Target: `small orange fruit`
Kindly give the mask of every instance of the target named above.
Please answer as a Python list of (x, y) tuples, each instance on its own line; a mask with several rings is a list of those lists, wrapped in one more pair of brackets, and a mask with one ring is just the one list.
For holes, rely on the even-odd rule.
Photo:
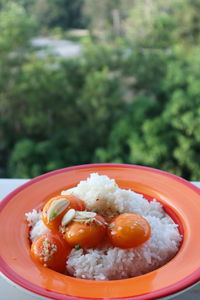
[(110, 240), (114, 246), (125, 249), (139, 246), (145, 242), (149, 239), (151, 233), (151, 229), (149, 224), (147, 220), (143, 217), (137, 214), (131, 213), (124, 213), (114, 218), (112, 222), (109, 225), (109, 230), (108, 232)]

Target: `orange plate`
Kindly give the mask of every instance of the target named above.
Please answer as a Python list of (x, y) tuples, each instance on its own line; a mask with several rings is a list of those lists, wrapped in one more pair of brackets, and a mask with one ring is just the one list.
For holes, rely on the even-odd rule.
[[(21, 186), (1, 201), (0, 212), (0, 231), (1, 243), (0, 252), (1, 256), (0, 265), (1, 270), (4, 275), (18, 285), (36, 294), (55, 299), (59, 299), (102, 298), (106, 299), (110, 298), (115, 299), (123, 298), (136, 299), (155, 299), (172, 294), (188, 287), (197, 282), (200, 277), (200, 244), (198, 241), (198, 237), (200, 226), (200, 191), (188, 182), (180, 178), (162, 171), (140, 166), (115, 164), (95, 164), (93, 165), (85, 165), (58, 170), (38, 177)], [(116, 180), (120, 187), (133, 190), (140, 193), (153, 197), (162, 202), (167, 211), (172, 211), (172, 217), (180, 223), (184, 237), (182, 245), (178, 253), (172, 260), (162, 267), (154, 271), (144, 275), (133, 278), (114, 281), (93, 281), (74, 278), (60, 274), (33, 262), (30, 256), (30, 247), (28, 239), (28, 231), (24, 214), (35, 208), (41, 207), (50, 196), (57, 195), (61, 190), (70, 188), (78, 184), (80, 180), (84, 180), (93, 172), (97, 172), (100, 174), (105, 174)]]

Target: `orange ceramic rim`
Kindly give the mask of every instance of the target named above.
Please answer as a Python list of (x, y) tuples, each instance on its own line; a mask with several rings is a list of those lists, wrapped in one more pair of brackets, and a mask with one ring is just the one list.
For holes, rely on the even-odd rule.
[[(129, 299), (155, 299), (167, 296), (180, 291), (198, 282), (200, 278), (200, 245), (196, 236), (200, 227), (200, 221), (199, 217), (200, 209), (200, 191), (187, 181), (176, 176), (159, 170), (135, 165), (111, 164), (92, 164), (66, 168), (48, 173), (31, 180), (18, 188), (1, 201), (0, 206), (0, 225), (1, 247), (0, 270), (6, 277), (18, 285), (32, 292), (45, 297), (56, 299), (116, 299), (124, 298)], [(162, 267), (154, 271), (138, 277), (128, 279), (107, 281), (93, 281), (73, 278), (53, 271), (35, 263), (30, 257), (30, 246), (28, 240), (28, 231), (24, 213), (30, 211), (34, 208), (40, 208), (49, 197), (57, 194), (62, 190), (76, 185), (81, 180), (85, 180), (91, 172), (96, 172), (107, 175), (116, 180), (120, 187), (128, 189), (129, 188), (137, 192), (153, 197), (162, 202), (167, 212), (181, 224), (181, 229), (184, 233), (184, 237), (182, 245), (177, 255), (169, 262)]]

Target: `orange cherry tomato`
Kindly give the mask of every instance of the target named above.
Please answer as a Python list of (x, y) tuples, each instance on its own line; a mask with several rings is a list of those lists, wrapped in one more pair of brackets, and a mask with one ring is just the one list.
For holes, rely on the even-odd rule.
[(81, 247), (82, 248), (92, 248), (98, 246), (103, 240), (106, 235), (107, 230), (106, 223), (105, 219), (101, 216), (100, 215), (96, 215), (95, 220), (90, 223), (73, 221), (70, 225), (66, 227), (66, 231), (64, 236), (66, 240), (71, 246), (75, 246), (77, 245)]
[(31, 255), (33, 259), (39, 262), (45, 266), (55, 271), (63, 273), (65, 271), (67, 258), (71, 250), (71, 248), (62, 237), (59, 233), (47, 233), (42, 235), (35, 239), (31, 246)]
[(148, 240), (150, 236), (151, 232), (150, 226), (146, 219), (141, 216), (137, 214), (131, 213), (124, 213), (114, 218), (114, 219), (109, 225), (109, 229), (108, 233), (112, 244), (117, 247), (126, 249), (129, 248), (136, 247), (142, 244)]
[[(58, 229), (61, 223), (61, 221), (64, 215), (68, 210), (72, 208), (80, 211), (85, 210), (86, 207), (84, 202), (78, 198), (72, 195), (60, 195), (50, 199), (45, 205), (43, 208), (42, 215), (42, 219), (44, 223), (48, 228), (53, 229)], [(62, 212), (55, 217), (55, 218), (48, 222), (47, 216), (47, 212), (53, 202), (61, 199), (67, 199), (69, 202), (69, 204), (67, 208)]]

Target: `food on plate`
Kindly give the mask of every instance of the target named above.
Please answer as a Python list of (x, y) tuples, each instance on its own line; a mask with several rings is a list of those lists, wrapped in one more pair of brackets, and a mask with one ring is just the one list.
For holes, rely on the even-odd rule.
[(42, 212), (42, 219), (44, 223), (48, 228), (53, 229), (58, 229), (58, 228), (65, 213), (72, 208), (78, 210), (85, 210), (85, 204), (83, 201), (76, 197), (72, 195), (62, 196), (59, 195), (50, 199), (45, 205)]
[(98, 215), (94, 212), (76, 212), (74, 218), (70, 224), (66, 228), (64, 236), (65, 240), (70, 244), (68, 245), (74, 246), (78, 245), (82, 248), (91, 248), (96, 247), (101, 244), (101, 242), (105, 237), (107, 230), (107, 224), (105, 220), (102, 216)]
[[(43, 266), (78, 278), (94, 280), (111, 280), (127, 278), (141, 275), (156, 269), (163, 265), (176, 255), (181, 243), (182, 237), (179, 232), (178, 226), (164, 210), (161, 204), (155, 199), (148, 201), (143, 195), (130, 190), (121, 189), (116, 182), (105, 175), (100, 175), (96, 173), (92, 173), (87, 179), (82, 181), (76, 186), (67, 190), (62, 191), (60, 196), (51, 198), (44, 206), (42, 212), (34, 210), (26, 214), (27, 221), (30, 228), (29, 237), (32, 244), (31, 251), (33, 259), (40, 262)], [(48, 255), (44, 256), (45, 250)]]
[(147, 220), (141, 216), (137, 214), (129, 213), (125, 213), (116, 217), (109, 225), (109, 235), (111, 242), (115, 247), (124, 248), (124, 249), (136, 247), (142, 244), (148, 240), (150, 236), (151, 229), (149, 224)]
[(53, 233), (49, 233), (43, 234), (35, 239), (32, 244), (31, 247), (31, 254), (34, 259), (39, 262), (45, 267), (47, 267), (54, 270), (58, 272), (64, 272), (65, 270), (65, 265), (67, 257), (71, 251), (71, 247), (67, 244), (60, 234), (55, 232)]

